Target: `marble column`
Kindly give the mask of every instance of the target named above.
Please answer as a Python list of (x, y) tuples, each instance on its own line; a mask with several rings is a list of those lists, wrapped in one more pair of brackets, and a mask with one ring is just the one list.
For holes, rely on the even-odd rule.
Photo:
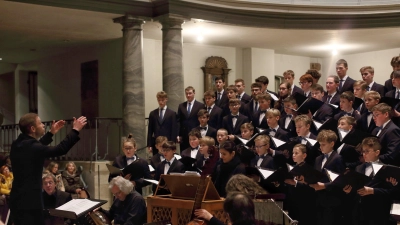
[(177, 111), (179, 104), (184, 101), (185, 97), (184, 92), (183, 61), (183, 49), (182, 26), (184, 19), (180, 18), (172, 17), (169, 15), (164, 15), (157, 18), (157, 19), (162, 25), (162, 47), (163, 85), (163, 89), (168, 95), (168, 107), (175, 111)]
[(120, 23), (123, 27), (123, 98), (123, 135), (126, 136), (131, 133), (136, 141), (138, 149), (146, 146), (145, 125), (145, 101), (143, 59), (143, 38), (142, 25), (146, 22), (142, 19), (127, 15), (125, 16), (114, 19), (114, 23)]

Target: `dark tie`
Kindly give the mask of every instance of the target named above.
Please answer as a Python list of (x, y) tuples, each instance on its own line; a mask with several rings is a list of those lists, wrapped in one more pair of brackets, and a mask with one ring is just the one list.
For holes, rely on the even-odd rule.
[(291, 115), (287, 114), (286, 117), (292, 118), (293, 115)]
[(192, 148), (191, 151), (197, 150), (197, 146), (196, 148)]
[(190, 115), (191, 109), (191, 103), (188, 103), (188, 110), (187, 108), (188, 115)]
[(258, 109), (258, 102), (256, 101), (255, 104), (254, 111), (255, 113)]
[(260, 114), (264, 113), (265, 115), (266, 111), (267, 110), (262, 110), (261, 109)]
[(236, 118), (237, 120), (238, 116), (239, 115), (232, 115), (231, 114), (232, 118)]
[(135, 157), (132, 157), (128, 158), (127, 156), (126, 160), (128, 161), (129, 160), (135, 160)]
[(159, 112), (160, 110), (159, 115), (159, 117), (160, 123), (163, 119), (163, 110), (165, 109), (161, 108), (160, 108)]
[(222, 93), (218, 92), (217, 101), (220, 101), (221, 99), (221, 94)]
[(346, 113), (347, 116), (352, 116), (352, 113)]
[(361, 112), (362, 106), (364, 104), (361, 104), (357, 109), (357, 111)]
[(200, 127), (200, 130), (207, 130), (207, 127)]
[(276, 132), (276, 129), (270, 129), (270, 132)]
[(400, 99), (400, 91), (397, 91), (396, 94), (396, 99)]
[(367, 111), (367, 116), (371, 114), (372, 112), (371, 111)]
[(343, 85), (344, 80), (342, 79), (341, 78), (339, 85), (339, 90), (341, 90)]
[(330, 103), (330, 98), (331, 100), (332, 95), (327, 95), (327, 99), (326, 103)]
[[(382, 132), (380, 132), (382, 130), (382, 127), (381, 126), (377, 127), (377, 135), (376, 136), (379, 137)], [(378, 133), (379, 133), (379, 136)], [(380, 133), (379, 132), (380, 132)]]
[(329, 154), (324, 154), (324, 158), (327, 160), (329, 158)]
[(167, 160), (163, 161), (164, 164), (168, 164), (170, 167), (171, 163), (168, 161)]
[(370, 91), (370, 87), (368, 85), (367, 87), (367, 91)]
[(257, 162), (259, 159), (263, 159), (267, 156), (263, 155), (260, 155), (262, 156), (257, 156)]
[(210, 115), (211, 107), (208, 107), (207, 110)]

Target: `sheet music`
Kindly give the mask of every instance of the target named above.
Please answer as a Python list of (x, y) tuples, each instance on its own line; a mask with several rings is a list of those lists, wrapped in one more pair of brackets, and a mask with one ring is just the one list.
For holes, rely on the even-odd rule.
[(266, 179), (274, 173), (276, 171), (273, 171), (262, 169), (258, 167), (257, 168), (260, 172), (262, 175), (264, 179)]
[(182, 158), (180, 155), (176, 154), (173, 156), (178, 160)]
[(150, 172), (156, 171), (155, 170), (151, 165), (148, 165), (149, 167)]
[(400, 204), (398, 203), (393, 203), (391, 209), (390, 214), (395, 215), (400, 215)]
[(313, 120), (314, 125), (316, 126), (317, 130), (322, 126), (322, 123), (316, 122), (318, 121)]
[(308, 138), (304, 138), (313, 146), (318, 142), (316, 140)]
[(330, 104), (328, 105), (330, 105), (337, 109), (338, 107), (338, 105), (328, 103)]
[(289, 172), (294, 168), (294, 167), (289, 164), (286, 164)]
[(263, 132), (267, 129), (258, 128), (257, 126), (257, 128), (260, 134), (261, 133)]
[(276, 101), (280, 99), (275, 95), (272, 93), (268, 92), (269, 95), (270, 93), (270, 95), (274, 101)]
[(99, 202), (92, 201), (88, 199), (74, 199), (55, 209), (60, 210), (61, 210), (73, 212), (77, 215), (78, 215), (87, 210), (96, 206)]
[(238, 136), (235, 137), (238, 138), (245, 146), (249, 140), (244, 139)]
[(333, 172), (327, 169), (325, 169), (327, 173), (330, 180), (333, 181), (340, 175), (338, 174)]
[(376, 175), (378, 172), (383, 166), (382, 164), (374, 163), (372, 163), (373, 171)]
[(276, 138), (271, 136), (271, 137), (274, 142), (276, 146), (276, 147), (280, 147), (282, 145), (286, 143), (287, 142), (284, 142)]
[(152, 183), (156, 185), (160, 184), (159, 183), (157, 180), (147, 179), (142, 179), (148, 182)]
[(348, 130), (347, 132), (340, 128), (338, 128), (340, 141), (342, 141), (345, 136), (350, 132)]

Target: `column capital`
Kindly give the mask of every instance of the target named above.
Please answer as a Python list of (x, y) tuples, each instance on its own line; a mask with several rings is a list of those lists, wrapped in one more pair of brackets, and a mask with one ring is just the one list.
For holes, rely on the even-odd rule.
[(145, 22), (146, 20), (150, 20), (147, 18), (134, 16), (128, 15), (127, 15), (113, 19), (114, 23), (119, 23), (123, 26), (123, 30), (130, 29), (142, 30), (142, 26)]
[(161, 22), (163, 29), (182, 29), (182, 24), (186, 21), (190, 21), (190, 18), (174, 14), (165, 14), (152, 19), (155, 21)]

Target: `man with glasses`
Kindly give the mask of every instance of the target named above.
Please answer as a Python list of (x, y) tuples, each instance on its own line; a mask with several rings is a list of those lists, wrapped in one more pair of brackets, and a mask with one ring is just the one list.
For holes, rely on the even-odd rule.
[(243, 109), (244, 114), (248, 117), (251, 122), (253, 118), (253, 114), (259, 110), (257, 95), (261, 93), (261, 84), (259, 83), (253, 83), (251, 86), (251, 96), (252, 98), (249, 103), (247, 103), (244, 107), (244, 111)]
[(299, 83), (304, 93), (304, 96), (309, 97), (311, 97), (311, 89), (310, 89), (313, 84), (313, 77), (309, 74), (305, 74), (300, 77), (300, 81)]

